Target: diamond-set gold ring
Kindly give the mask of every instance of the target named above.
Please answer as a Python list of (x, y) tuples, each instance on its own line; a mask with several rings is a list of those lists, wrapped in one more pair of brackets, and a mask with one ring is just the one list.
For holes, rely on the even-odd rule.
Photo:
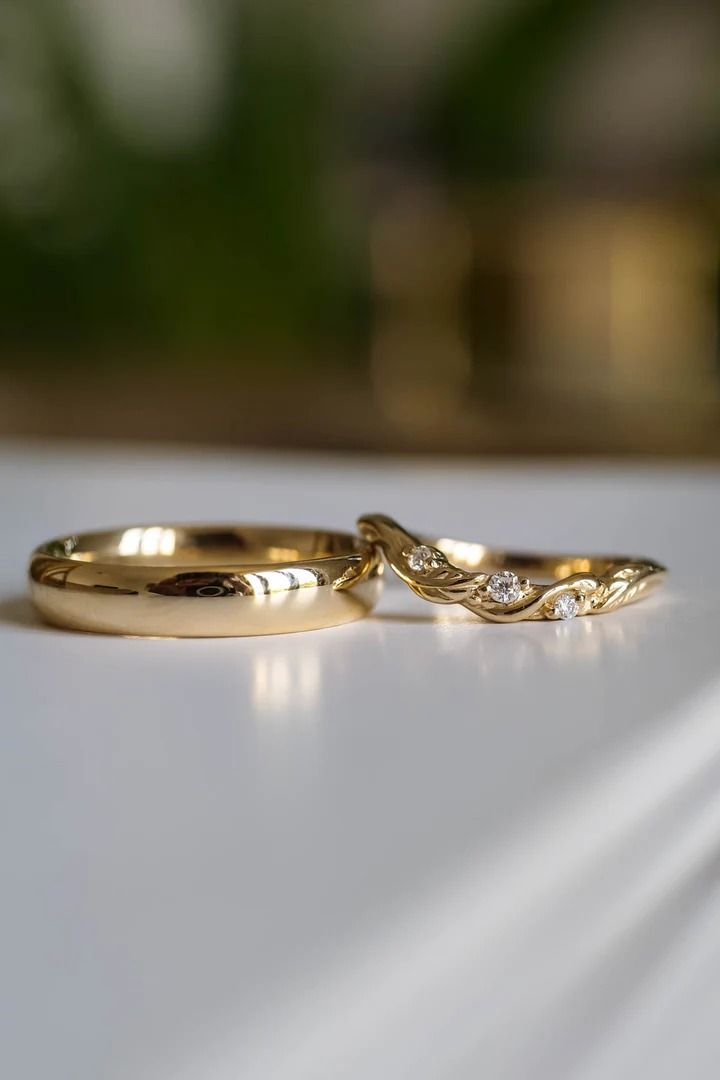
[[(491, 549), (482, 544), (444, 538), (430, 541), (409, 532), (392, 519), (382, 514), (368, 514), (358, 520), (358, 529), (365, 539), (379, 546), (392, 570), (421, 598), (437, 604), (459, 604), (486, 621), (504, 623), (531, 620), (568, 620), (581, 615), (607, 613), (643, 597), (663, 580), (666, 572), (663, 566), (649, 559), (622, 556), (541, 554)], [(531, 577), (544, 578), (543, 582), (533, 581)]]

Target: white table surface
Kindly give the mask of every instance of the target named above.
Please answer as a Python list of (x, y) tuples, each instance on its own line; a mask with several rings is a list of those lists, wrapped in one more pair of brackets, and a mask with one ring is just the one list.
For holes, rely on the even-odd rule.
[[(720, 1057), (720, 686), (719, 473), (709, 467), (510, 465), (247, 454), (189, 454), (155, 450), (10, 443), (0, 447), (0, 703), (0, 1075), (9, 1080), (483, 1080), (717, 1080)], [(38, 624), (23, 596), (25, 559), (34, 543), (65, 531), (156, 520), (255, 520), (351, 527), (358, 512), (384, 510), (415, 529), (534, 548), (639, 551), (670, 565), (667, 590), (628, 610), (566, 624), (486, 625), (464, 612), (432, 608), (389, 579), (376, 615), (342, 628), (264, 639), (136, 640), (60, 632)]]

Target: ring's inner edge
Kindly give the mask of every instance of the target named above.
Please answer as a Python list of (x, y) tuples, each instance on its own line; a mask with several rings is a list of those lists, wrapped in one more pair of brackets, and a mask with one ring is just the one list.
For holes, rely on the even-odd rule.
[(60, 538), (43, 546), (41, 553), (80, 562), (118, 563), (125, 565), (211, 565), (250, 564), (258, 566), (348, 555), (360, 550), (363, 542), (349, 533), (270, 526), (237, 527), (231, 526), (209, 526), (143, 525), (112, 531), (87, 533)]
[(478, 543), (442, 538), (428, 542), (442, 551), (452, 563), (462, 569), (480, 573), (507, 569), (531, 578), (562, 578), (583, 572), (600, 576), (622, 563), (631, 564), (639, 560), (622, 556), (606, 556), (600, 555), (588, 556), (561, 554), (532, 554), (488, 547)]

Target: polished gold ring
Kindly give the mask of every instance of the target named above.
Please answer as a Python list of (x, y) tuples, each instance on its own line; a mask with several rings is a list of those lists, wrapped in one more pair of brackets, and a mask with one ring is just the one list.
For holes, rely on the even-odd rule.
[(78, 630), (128, 635), (183, 637), (211, 637), (276, 634), (340, 625), (362, 617), (375, 607), (382, 581), (383, 559), (375, 546), (352, 534), (317, 529), (235, 525), (148, 525), (62, 537), (39, 546), (32, 555), (29, 570), (31, 596), (39, 612), (52, 624)]
[[(448, 539), (426, 540), (408, 532), (386, 515), (370, 514), (358, 520), (358, 529), (366, 539), (380, 547), (393, 571), (421, 598), (438, 604), (459, 604), (483, 619), (494, 622), (515, 622), (523, 620), (567, 620), (579, 615), (607, 613), (644, 596), (663, 580), (666, 570), (660, 564), (647, 559), (616, 556), (557, 555), (525, 553), (491, 549), (482, 544)], [(543, 583), (531, 580), (531, 576), (546, 579)]]

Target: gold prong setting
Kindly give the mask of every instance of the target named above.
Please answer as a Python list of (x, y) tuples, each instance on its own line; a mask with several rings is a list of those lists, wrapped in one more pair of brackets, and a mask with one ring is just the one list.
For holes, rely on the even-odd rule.
[(576, 593), (570, 591), (561, 593), (555, 598), (551, 609), (553, 618), (563, 621), (569, 621), (573, 619), (580, 613), (581, 607), (581, 600)]
[(510, 570), (501, 570), (492, 574), (488, 580), (487, 591), (490, 598), (498, 604), (509, 605), (520, 599), (523, 593), (522, 583), (516, 574)]
[(405, 553), (405, 557), (409, 568), (413, 573), (422, 574), (432, 570), (438, 569), (445, 564), (446, 560), (442, 553), (437, 549), (424, 544), (420, 544), (415, 546)]

